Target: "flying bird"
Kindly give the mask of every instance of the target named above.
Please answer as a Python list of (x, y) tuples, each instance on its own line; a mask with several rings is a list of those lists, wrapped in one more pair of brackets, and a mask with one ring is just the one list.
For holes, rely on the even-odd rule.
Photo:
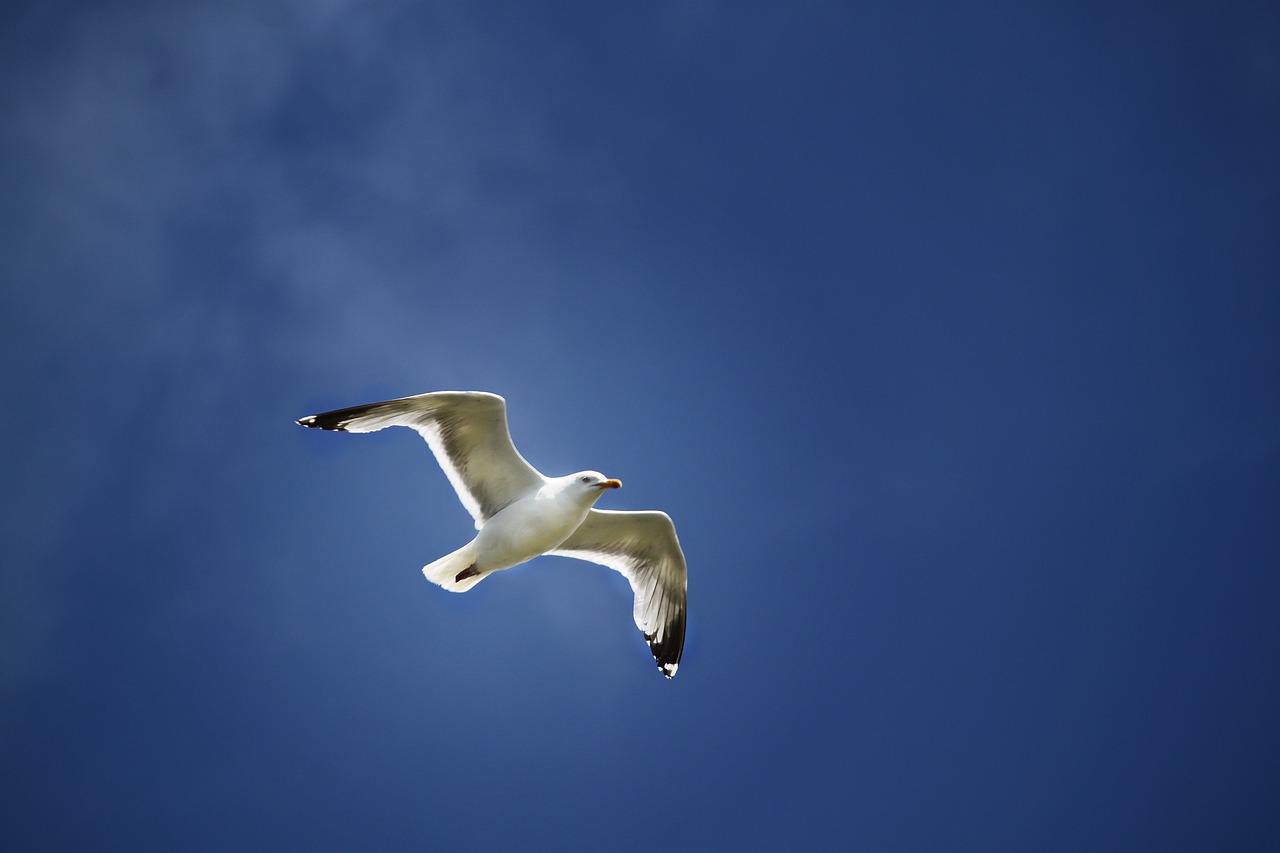
[(297, 423), (305, 427), (360, 433), (377, 431), (392, 426), (406, 426), (418, 432), (426, 441), (464, 506), (474, 518), (477, 535), (467, 544), (421, 569), (427, 579), (449, 591), (463, 593), (490, 575), (544, 554), (573, 557), (612, 568), (628, 579), (634, 595), (633, 619), (647, 640), (659, 668), (668, 679), (676, 674), (685, 639), (687, 567), (672, 521), (664, 511), (603, 511), (592, 507), (605, 491), (621, 487), (621, 482), (589, 469), (561, 477), (546, 477), (527, 462), (514, 447), (508, 430), (505, 400), (496, 394), (472, 391), (429, 393), (332, 411), (299, 419)]

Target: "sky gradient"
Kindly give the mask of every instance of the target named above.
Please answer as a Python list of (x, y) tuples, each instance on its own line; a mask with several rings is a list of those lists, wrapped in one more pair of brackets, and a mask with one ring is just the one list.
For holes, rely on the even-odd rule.
[[(0, 839), (4, 849), (472, 849), (1263, 850), (1280, 846), (1280, 660), (1280, 13), (1263, 3), (859, 3), (508, 4), (200, 1), (180, 4), (18, 2), (0, 14), (0, 334), (5, 556), (0, 573)], [(666, 510), (674, 519), (690, 566), (688, 641), (678, 677), (663, 680), (633, 624), (627, 582), (599, 566), (545, 557), (455, 597), (424, 581), (419, 568), (468, 541), (472, 524), (422, 442), (408, 430), (346, 436), (299, 429), (300, 415), (449, 388), (503, 394), (517, 448), (549, 476), (591, 467), (625, 482), (601, 508)]]

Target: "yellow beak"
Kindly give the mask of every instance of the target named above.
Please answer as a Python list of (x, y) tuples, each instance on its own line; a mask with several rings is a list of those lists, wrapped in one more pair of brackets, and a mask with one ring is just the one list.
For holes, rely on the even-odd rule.
[(599, 487), (603, 489), (614, 489), (621, 488), (622, 484), (620, 480), (616, 479), (609, 479), (599, 484)]

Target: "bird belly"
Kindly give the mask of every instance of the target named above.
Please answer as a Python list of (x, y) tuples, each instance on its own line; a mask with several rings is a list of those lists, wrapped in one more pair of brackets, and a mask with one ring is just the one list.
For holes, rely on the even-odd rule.
[(510, 505), (494, 516), (481, 528), (475, 540), (478, 550), (476, 565), (481, 571), (495, 571), (512, 567), (555, 548), (567, 539), (586, 517), (587, 508), (567, 507), (554, 501), (540, 500), (530, 498)]

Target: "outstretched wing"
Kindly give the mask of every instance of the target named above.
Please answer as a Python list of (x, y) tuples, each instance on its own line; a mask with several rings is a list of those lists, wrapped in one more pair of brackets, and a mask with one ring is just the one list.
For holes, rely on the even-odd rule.
[(669, 679), (675, 675), (684, 647), (686, 619), (687, 567), (672, 521), (665, 513), (658, 511), (626, 512), (592, 509), (575, 533), (551, 553), (591, 561), (616, 570), (628, 579), (634, 594), (633, 620), (644, 634), (659, 667)]
[(477, 528), (507, 505), (541, 487), (546, 479), (520, 455), (511, 441), (507, 424), (505, 401), (501, 396), (483, 392), (435, 392), (327, 412), (302, 418), (297, 421), (301, 426), (349, 432), (372, 432), (392, 426), (405, 426), (414, 429), (425, 439), (461, 501), (474, 519)]

